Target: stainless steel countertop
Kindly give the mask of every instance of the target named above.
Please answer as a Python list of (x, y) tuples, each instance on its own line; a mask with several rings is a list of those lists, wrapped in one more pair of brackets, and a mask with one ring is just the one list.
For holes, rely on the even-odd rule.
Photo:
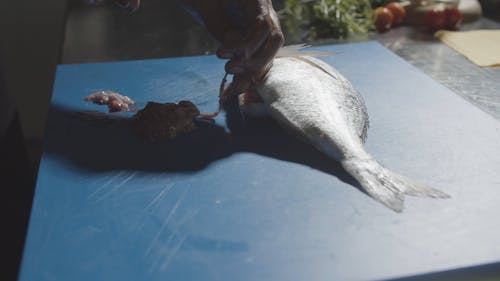
[[(489, 114), (500, 121), (500, 67), (480, 67), (474, 64), (462, 55), (434, 38), (428, 34), (422, 33), (408, 27), (401, 27), (384, 34), (376, 36), (376, 40), (380, 42), (385, 46), (454, 92)], [(463, 26), (461, 30), (488, 29), (496, 29), (500, 28), (500, 24), (486, 18), (481, 18), (480, 20)]]

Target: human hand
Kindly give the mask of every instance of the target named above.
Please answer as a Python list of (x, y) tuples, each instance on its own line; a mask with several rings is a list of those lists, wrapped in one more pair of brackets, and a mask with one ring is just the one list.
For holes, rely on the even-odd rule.
[(233, 94), (238, 94), (247, 90), (263, 79), (272, 65), (273, 59), (279, 48), (283, 45), (284, 39), (277, 15), (270, 0), (182, 0), (186, 5), (191, 8), (198, 20), (202, 22), (215, 39), (221, 43), (217, 51), (217, 57), (230, 60), (225, 66), (226, 72), (234, 75), (233, 80), (227, 91)]

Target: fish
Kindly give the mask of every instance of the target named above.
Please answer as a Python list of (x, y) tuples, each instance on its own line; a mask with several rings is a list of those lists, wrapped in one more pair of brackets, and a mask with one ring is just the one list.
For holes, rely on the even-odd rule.
[(240, 110), (245, 116), (256, 117), (269, 116), (288, 131), (312, 145), (321, 152), (339, 162), (346, 172), (354, 178), (365, 193), (397, 213), (403, 212), (405, 195), (412, 196), (436, 198), (449, 198), (450, 196), (443, 191), (427, 186), (387, 169), (365, 150), (364, 145), (367, 138), (369, 125), (369, 116), (364, 100), (348, 79), (343, 76), (340, 72), (322, 60), (309, 56), (295, 55), (293, 50), (284, 56), (276, 57), (264, 81), (253, 89), (238, 96)]

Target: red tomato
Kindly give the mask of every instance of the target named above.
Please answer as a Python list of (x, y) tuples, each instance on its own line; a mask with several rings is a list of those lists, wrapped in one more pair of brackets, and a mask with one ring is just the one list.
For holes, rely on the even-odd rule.
[(393, 15), (393, 26), (399, 25), (403, 20), (406, 14), (406, 10), (405, 9), (400, 3), (396, 2), (392, 2), (386, 5), (386, 8), (390, 10)]
[(456, 30), (461, 23), (462, 21), (462, 15), (459, 9), (455, 8), (450, 8), (452, 9), (447, 9), (444, 11), (445, 19), (445, 28), (449, 30)]
[(384, 7), (379, 7), (374, 10), (374, 23), (376, 28), (378, 32), (382, 33), (388, 31), (391, 27), (393, 23), (393, 19), (394, 17), (391, 11), (388, 9)]
[(443, 10), (431, 10), (426, 13), (424, 20), (425, 24), (430, 31), (437, 31), (437, 30), (445, 28), (445, 14)]

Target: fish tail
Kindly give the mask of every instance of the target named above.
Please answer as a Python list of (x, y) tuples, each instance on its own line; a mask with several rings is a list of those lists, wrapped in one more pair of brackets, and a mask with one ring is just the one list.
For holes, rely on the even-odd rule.
[(345, 170), (354, 177), (368, 194), (376, 200), (398, 213), (402, 212), (404, 205), (404, 195), (423, 197), (440, 198), (449, 198), (449, 195), (436, 189), (423, 185), (405, 177), (395, 173), (385, 168), (375, 160), (371, 158), (366, 159), (354, 158), (350, 158), (342, 161), (341, 163)]

